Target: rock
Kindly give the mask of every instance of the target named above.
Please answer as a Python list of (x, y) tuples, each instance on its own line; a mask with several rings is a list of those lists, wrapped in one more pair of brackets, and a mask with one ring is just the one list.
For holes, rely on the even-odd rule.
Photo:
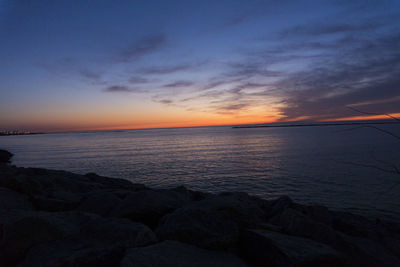
[(265, 221), (265, 214), (261, 207), (259, 206), (259, 202), (254, 198), (245, 193), (223, 193), (216, 196), (212, 196), (200, 201), (194, 202), (187, 207), (194, 208), (199, 208), (206, 209), (224, 214), (241, 226), (251, 226)]
[(33, 209), (33, 206), (28, 197), (24, 195), (18, 193), (14, 191), (7, 188), (1, 188), (0, 186), (0, 210), (14, 209), (31, 210)]
[(318, 205), (309, 206), (305, 206), (297, 204), (293, 204), (292, 207), (297, 210), (301, 212), (302, 214), (315, 221), (331, 226), (332, 224), (332, 220), (333, 220), (331, 212), (326, 207)]
[(239, 234), (239, 229), (236, 223), (230, 220), (229, 217), (220, 212), (199, 208), (181, 208), (164, 217), (160, 225), (156, 230), (156, 232), (159, 238), (165, 240), (165, 239), (176, 240), (186, 243), (192, 244), (201, 247), (211, 249), (235, 250)]
[(342, 245), (341, 240), (339, 236), (330, 226), (313, 220), (307, 217), (307, 216), (296, 210), (291, 208), (286, 208), (283, 212), (273, 217), (269, 221), (269, 223), (282, 227), (284, 233), (297, 236), (308, 238), (322, 243), (327, 244), (335, 248)]
[(385, 248), (380, 244), (369, 239), (352, 236), (342, 235), (342, 237), (347, 244), (351, 244), (345, 251), (347, 254), (349, 259), (348, 264), (350, 266), (376, 266), (385, 267), (400, 266), (400, 258), (395, 256), (391, 251)]
[(189, 266), (194, 267), (224, 267), (222, 266), (232, 267), (247, 266), (242, 260), (231, 254), (222, 252), (209, 251), (175, 241), (164, 241), (164, 242), (147, 247), (129, 249), (126, 254), (121, 263), (121, 267), (141, 266), (142, 267), (185, 267)]
[(292, 200), (287, 196), (282, 196), (272, 201), (268, 204), (264, 206), (264, 209), (266, 214), (266, 218), (270, 218), (279, 214), (285, 210), (285, 209), (290, 207), (294, 204)]
[(158, 241), (154, 233), (146, 226), (140, 223), (133, 222), (127, 219), (113, 218), (105, 218), (98, 216), (93, 216), (90, 220), (86, 220), (80, 224), (80, 234), (79, 239), (86, 239), (96, 246), (101, 246), (118, 245), (126, 247), (135, 247), (149, 245)]
[(80, 211), (97, 214), (103, 216), (109, 216), (112, 210), (116, 207), (121, 204), (122, 200), (115, 195), (109, 192), (99, 191), (101, 192), (94, 192), (90, 193), (86, 196), (84, 198), (78, 206), (77, 210)]
[(55, 241), (60, 242), (63, 240), (73, 240), (72, 251), (76, 252), (81, 248), (103, 248), (112, 245), (118, 245), (124, 247), (131, 247), (148, 245), (153, 243), (157, 240), (154, 234), (149, 228), (144, 225), (124, 219), (112, 218), (104, 218), (96, 215), (77, 212), (28, 212), (12, 213), (8, 212), (6, 220), (0, 221), (3, 225), (3, 237), (0, 246), (0, 262), (4, 262), (11, 266), (20, 261), (28, 249), (36, 245)]
[(79, 200), (74, 201), (70, 201), (59, 199), (47, 197), (39, 196), (36, 196), (32, 197), (34, 205), (37, 210), (53, 212), (62, 211), (68, 211), (72, 210), (76, 208), (79, 202)]
[(6, 266), (13, 266), (21, 260), (30, 247), (38, 243), (63, 238), (64, 234), (63, 230), (60, 227), (53, 224), (45, 219), (38, 216), (31, 216), (27, 215), (12, 223), (4, 225), (2, 230), (2, 239), (0, 245), (0, 261)]
[(25, 267), (35, 267), (39, 266), (44, 267), (82, 267), (93, 266), (100, 267), (119, 266), (120, 262), (123, 257), (125, 252), (125, 248), (110, 245), (109, 247), (101, 248), (89, 248), (76, 242), (67, 240), (61, 240), (39, 244), (30, 249), (27, 254), (24, 261), (18, 266)]
[(142, 184), (135, 184), (129, 181), (124, 179), (114, 178), (110, 178), (98, 175), (94, 173), (88, 173), (84, 175), (85, 177), (89, 178), (89, 180), (95, 183), (101, 184), (103, 187), (108, 189), (109, 190), (130, 190), (137, 191), (149, 189), (144, 185)]
[(169, 190), (172, 191), (177, 192), (184, 195), (185, 195), (193, 201), (198, 201), (214, 196), (213, 194), (205, 192), (196, 191), (190, 190), (183, 186), (179, 186)]
[(111, 216), (128, 218), (134, 221), (141, 222), (154, 229), (158, 224), (161, 218), (166, 214), (171, 212), (187, 203), (191, 200), (183, 195), (173, 191), (165, 190), (161, 191), (151, 190), (145, 190), (143, 191), (133, 192), (126, 196), (126, 198), (112, 211)]
[(11, 161), (12, 156), (13, 158), (13, 154), (5, 150), (0, 149), (0, 164), (5, 163), (10, 163)]
[(334, 229), (344, 233), (348, 235), (361, 237), (365, 237), (372, 236), (376, 229), (376, 223), (371, 221), (366, 218), (362, 216), (353, 214), (346, 212), (332, 212), (332, 226)]
[(103, 177), (93, 174), (88, 174), (87, 176), (75, 174), (69, 172), (36, 168), (20, 168), (4, 165), (0, 165), (0, 169), (2, 176), (0, 179), (0, 186), (8, 188), (23, 194), (32, 195), (41, 195), (57, 199), (58, 198), (50, 195), (55, 194), (65, 193), (80, 194), (84, 194), (91, 191), (100, 190), (108, 191), (125, 190), (134, 191), (146, 189), (144, 185), (134, 184), (126, 180)]
[(344, 257), (338, 252), (326, 245), (310, 240), (298, 237), (291, 236), (270, 231), (264, 230), (246, 230), (241, 233), (240, 244), (241, 252), (246, 260), (253, 266), (337, 266), (343, 266), (344, 262)]

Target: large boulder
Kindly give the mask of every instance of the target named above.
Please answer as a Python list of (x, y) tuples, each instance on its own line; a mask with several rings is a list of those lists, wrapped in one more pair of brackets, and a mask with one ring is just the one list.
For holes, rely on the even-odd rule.
[(245, 230), (241, 232), (240, 244), (241, 252), (244, 258), (253, 266), (270, 266), (272, 267), (285, 266), (343, 266), (344, 262), (344, 257), (338, 252), (326, 245), (307, 239), (292, 236), (270, 231), (257, 229), (259, 230)]
[(191, 201), (189, 197), (184, 194), (170, 190), (142, 190), (144, 191), (133, 192), (127, 195), (123, 201), (118, 205), (115, 208), (111, 213), (112, 216), (119, 217), (128, 218), (134, 221), (141, 222), (154, 229), (158, 225), (161, 218), (165, 215), (169, 213)]
[(3, 210), (16, 209), (28, 210), (32, 210), (33, 206), (28, 197), (24, 195), (18, 193), (14, 191), (7, 188), (4, 188), (0, 187), (0, 213), (2, 209)]
[(287, 208), (279, 214), (273, 217), (269, 221), (269, 223), (282, 227), (283, 231), (288, 234), (307, 238), (330, 245), (333, 247), (341, 246), (343, 245), (341, 241), (340, 237), (334, 229), (328, 225), (315, 221), (303, 214), (297, 210), (291, 208)]
[(266, 218), (270, 218), (276, 216), (281, 213), (287, 208), (292, 207), (294, 203), (293, 202), (288, 196), (282, 196), (270, 202), (269, 202), (265, 205), (263, 207), (266, 217)]
[(375, 241), (365, 238), (358, 237), (354, 236), (342, 235), (343, 240), (350, 245), (342, 247), (343, 251), (348, 255), (349, 262), (348, 266), (378, 266), (383, 267), (400, 266), (400, 258), (390, 251), (390, 249), (385, 248), (383, 245)]
[(80, 194), (85, 194), (91, 191), (98, 190), (119, 191), (117, 190), (130, 191), (145, 190), (145, 185), (133, 184), (127, 180), (110, 178), (99, 176), (94, 174), (82, 175), (72, 173), (64, 171), (42, 169), (40, 168), (19, 168), (12, 166), (2, 165), (0, 170), (2, 174), (0, 181), (0, 186), (5, 187), (24, 194), (33, 195), (41, 195), (57, 199), (57, 195), (61, 193)]
[(106, 191), (96, 191), (88, 194), (84, 197), (77, 208), (77, 210), (85, 212), (97, 214), (103, 216), (109, 216), (113, 209), (121, 204), (122, 200), (114, 194)]
[(212, 196), (200, 201), (194, 202), (187, 206), (193, 209), (207, 209), (210, 211), (217, 212), (225, 215), (240, 226), (252, 226), (265, 221), (265, 213), (260, 205), (259, 199), (252, 197), (245, 193), (233, 193), (227, 192)]
[(11, 158), (13, 157), (13, 154), (8, 151), (0, 149), (0, 164), (9, 163), (11, 162)]
[(3, 227), (2, 239), (0, 245), (0, 262), (7, 266), (11, 266), (20, 261), (30, 248), (43, 243), (66, 240), (73, 240), (74, 245), (71, 250), (76, 251), (83, 247), (101, 248), (110, 246), (110, 244), (125, 247), (132, 247), (152, 244), (157, 240), (154, 234), (149, 228), (144, 225), (124, 219), (112, 218), (104, 218), (96, 215), (77, 212), (35, 212), (19, 211), (17, 212), (7, 212), (5, 217), (0, 219)]
[(232, 254), (221, 252), (210, 251), (202, 249), (189, 245), (174, 241), (164, 241), (164, 242), (150, 246), (141, 248), (133, 248), (128, 250), (121, 263), (121, 267), (134, 267), (138, 266), (145, 267), (185, 267), (189, 266), (194, 267), (242, 267), (247, 266), (242, 260)]
[(80, 243), (75, 240), (58, 240), (51, 242), (41, 243), (31, 248), (28, 252), (23, 262), (18, 266), (25, 267), (82, 267), (93, 266), (100, 267), (119, 266), (120, 262), (123, 257), (125, 252), (125, 248), (111, 245), (107, 247), (87, 247), (85, 243)]
[(165, 216), (156, 231), (159, 238), (165, 240), (165, 239), (176, 240), (209, 249), (217, 249), (232, 250), (236, 248), (239, 232), (239, 228), (235, 222), (231, 221), (229, 217), (220, 212), (215, 211), (203, 208), (192, 208), (182, 208), (178, 209), (172, 213)]
[(105, 188), (109, 190), (130, 190), (137, 191), (144, 190), (148, 189), (145, 185), (136, 183), (133, 183), (125, 179), (114, 178), (110, 178), (98, 175), (94, 173), (88, 173), (83, 176), (88, 177), (91, 182), (95, 183), (100, 184)]

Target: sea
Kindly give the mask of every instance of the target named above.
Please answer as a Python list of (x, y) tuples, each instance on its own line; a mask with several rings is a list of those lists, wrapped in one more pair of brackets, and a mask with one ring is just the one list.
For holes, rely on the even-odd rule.
[(396, 166), (400, 170), (400, 140), (387, 133), (400, 134), (400, 124), (386, 124), (372, 127), (352, 125), (340, 126), (264, 128), (234, 128), (229, 126), (130, 130), (57, 133), (17, 136), (0, 136), (0, 147), (14, 153), (13, 164), (23, 167), (35, 167), (64, 170), (82, 174), (93, 172), (104, 176), (122, 178), (156, 188), (169, 188), (183, 185), (189, 189), (211, 192), (237, 191), (267, 199), (271, 199), (285, 195), (300, 203), (324, 205), (334, 210), (347, 211), (375, 218), (400, 220), (400, 174), (396, 172)]

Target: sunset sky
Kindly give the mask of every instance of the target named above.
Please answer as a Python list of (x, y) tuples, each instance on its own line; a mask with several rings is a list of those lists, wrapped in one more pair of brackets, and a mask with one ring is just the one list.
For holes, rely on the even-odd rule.
[(156, 1), (48, 0), (14, 1), (0, 0), (0, 130), (62, 131), (71, 130), (144, 128), (260, 123), (279, 121), (323, 121), (358, 118), (362, 115), (346, 107), (353, 107), (367, 112), (400, 114), (400, 1), (373, 0), (347, 1), (343, 0), (319, 1), (255, 1), (251, 0), (211, 1)]

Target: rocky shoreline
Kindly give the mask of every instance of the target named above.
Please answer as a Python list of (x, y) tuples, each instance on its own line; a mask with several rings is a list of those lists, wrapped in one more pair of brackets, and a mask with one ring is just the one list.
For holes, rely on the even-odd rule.
[(237, 192), (214, 194), (189, 190), (184, 187), (160, 190), (151, 189), (141, 184), (135, 184), (126, 180), (103, 177), (92, 173), (80, 175), (64, 171), (17, 167), (10, 164), (11, 153), (0, 150), (0, 266), (124, 266), (298, 266), (400, 266), (400, 226), (392, 222), (373, 220), (351, 213), (332, 211), (322, 206), (307, 206), (294, 203), (290, 198), (283, 196), (275, 200), (265, 200)]

